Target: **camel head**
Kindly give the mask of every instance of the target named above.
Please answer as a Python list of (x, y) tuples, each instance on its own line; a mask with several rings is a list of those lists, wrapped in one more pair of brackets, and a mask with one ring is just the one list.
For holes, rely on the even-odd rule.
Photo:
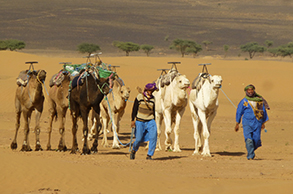
[(41, 82), (44, 82), (46, 78), (46, 71), (44, 70), (37, 70), (36, 73), (36, 75)]
[(124, 84), (121, 88), (120, 93), (122, 98), (126, 100), (128, 100), (128, 99), (130, 96), (130, 92), (131, 92), (130, 88), (125, 86)]
[(178, 88), (186, 90), (190, 85), (190, 81), (187, 79), (185, 75), (178, 75), (180, 76), (176, 76), (173, 81)]
[(213, 75), (215, 76), (210, 76), (211, 84), (213, 88), (219, 88), (217, 89), (221, 88), (222, 82), (222, 77), (217, 75)]

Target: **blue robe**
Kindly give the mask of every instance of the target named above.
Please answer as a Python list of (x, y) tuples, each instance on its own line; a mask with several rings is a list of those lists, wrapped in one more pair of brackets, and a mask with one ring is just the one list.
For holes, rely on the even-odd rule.
[(248, 137), (249, 139), (253, 140), (255, 150), (259, 147), (261, 146), (261, 128), (262, 124), (268, 120), (268, 116), (264, 104), (263, 107), (263, 117), (259, 121), (256, 117), (254, 113), (253, 109), (246, 98), (243, 98), (238, 105), (238, 107), (236, 113), (236, 122), (239, 123), (241, 122), (241, 118), (242, 118), (243, 132), (245, 140), (246, 141)]

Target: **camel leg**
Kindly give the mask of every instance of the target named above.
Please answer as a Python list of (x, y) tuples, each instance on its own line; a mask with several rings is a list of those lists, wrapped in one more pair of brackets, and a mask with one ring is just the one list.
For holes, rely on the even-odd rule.
[(42, 151), (43, 149), (41, 148), (40, 141), (40, 120), (42, 113), (41, 111), (37, 110), (36, 109), (35, 122), (36, 122), (35, 125), (36, 125), (34, 130), (36, 138), (36, 144), (35, 151)]
[(113, 142), (112, 149), (120, 149), (119, 143), (118, 140), (118, 134), (119, 130), (118, 125), (119, 121), (118, 120), (118, 114), (120, 113), (116, 114), (113, 113), (112, 116), (113, 120), (112, 124), (113, 134)]
[(203, 139), (204, 141), (203, 146), (203, 150), (202, 155), (205, 156), (211, 156), (210, 153), (209, 147), (209, 143), (208, 140), (210, 135), (207, 125), (206, 113), (203, 111), (199, 109), (198, 110), (198, 114), (202, 124), (203, 130)]
[(21, 104), (20, 102), (16, 97), (15, 101), (16, 115), (16, 119), (15, 130), (16, 128), (15, 133), (15, 135), (13, 140), (11, 144), (11, 148), (12, 150), (17, 149), (17, 138), (18, 132), (20, 125), (21, 109)]
[[(76, 106), (75, 109), (71, 109), (71, 110), (72, 122), (72, 133), (73, 137), (72, 146), (71, 154), (75, 154), (78, 150), (78, 146), (77, 139), (76, 135), (78, 127), (77, 125), (77, 121), (79, 113), (79, 110)], [(73, 105), (73, 103), (71, 103), (71, 108)], [(72, 111), (72, 110), (76, 110), (74, 111)]]
[(93, 111), (93, 113), (96, 120), (96, 127), (95, 131), (96, 131), (95, 139), (93, 143), (90, 151), (93, 153), (97, 153), (98, 151), (98, 138), (101, 128), (100, 113), (100, 106), (98, 105), (94, 105), (93, 108), (94, 113)]
[(194, 132), (195, 146), (195, 150), (193, 154), (194, 155), (198, 155), (199, 153), (199, 149), (201, 145), (200, 142), (199, 124), (199, 119), (197, 114), (197, 110), (191, 102), (190, 103), (190, 107), (192, 120), (194, 128)]
[(109, 120), (110, 120), (108, 116), (104, 116), (106, 117), (102, 117), (103, 127), (103, 136), (102, 143), (100, 143), (104, 146), (102, 147), (109, 147), (109, 144), (107, 138), (107, 132), (108, 124)]
[(176, 121), (174, 129), (175, 138), (174, 145), (174, 150), (172, 151), (177, 152), (181, 152), (181, 150), (179, 144), (179, 139), (180, 125), (181, 119), (184, 113), (185, 109), (186, 108), (182, 108), (182, 109), (177, 111), (176, 117)]
[(163, 119), (163, 115), (159, 113), (156, 112), (156, 116), (157, 132), (157, 140), (156, 151), (158, 151), (162, 150), (160, 142), (161, 131), (161, 127)]
[(84, 140), (83, 145), (82, 155), (85, 155), (90, 154), (90, 150), (88, 144), (88, 117), (89, 109), (88, 111), (87, 107), (83, 107), (83, 109), (81, 109), (81, 115), (83, 122), (83, 136)]
[(49, 101), (49, 107), (50, 105), (49, 112), (49, 122), (48, 137), (47, 150), (51, 150), (51, 138), (52, 128), (53, 120), (56, 114), (56, 104), (52, 102), (54, 101), (50, 100)]
[(165, 143), (165, 151), (172, 150), (172, 140), (170, 136), (172, 131), (171, 124), (172, 124), (171, 121), (171, 111), (170, 109), (166, 109), (164, 110), (164, 114), (165, 130), (165, 134), (166, 138)]
[(217, 113), (217, 111), (214, 111), (210, 113), (207, 123), (207, 128), (208, 126), (209, 133), (211, 133), (211, 126), (212, 122), (214, 119)]
[(59, 118), (58, 116), (59, 123), (59, 127), (60, 139), (58, 147), (58, 151), (67, 151), (67, 148), (65, 142), (65, 125), (66, 117), (67, 107), (65, 110), (61, 108), (58, 111)]
[(24, 110), (23, 112), (24, 120), (24, 139), (23, 144), (21, 150), (22, 151), (32, 151), (31, 147), (30, 147), (28, 135), (29, 135), (29, 126), (31, 115), (31, 111)]
[(95, 133), (96, 124), (96, 120), (94, 117), (92, 120), (92, 126), (88, 135), (88, 140), (91, 141), (95, 135), (96, 131)]

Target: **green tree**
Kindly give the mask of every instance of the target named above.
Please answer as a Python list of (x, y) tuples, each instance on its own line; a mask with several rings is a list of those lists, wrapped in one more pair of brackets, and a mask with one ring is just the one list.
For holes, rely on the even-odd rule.
[(186, 55), (187, 49), (188, 48), (189, 48), (196, 45), (197, 44), (193, 41), (180, 39), (177, 39), (173, 40), (173, 41), (170, 47), (168, 48), (173, 49), (174, 49), (180, 52), (182, 57), (184, 57), (185, 53)]
[(144, 44), (139, 47), (143, 50), (144, 50), (144, 51), (147, 55), (148, 57), (150, 53), (150, 52), (154, 47), (152, 45)]
[(293, 52), (293, 42), (289, 42), (288, 44), (280, 46), (276, 49), (278, 49), (277, 55), (278, 53), (278, 56), (284, 57), (289, 56), (291, 58), (292, 58)]
[(89, 56), (93, 53), (99, 51), (97, 50), (101, 50), (99, 46), (99, 45), (87, 43), (82, 43), (77, 46), (78, 47), (78, 51), (82, 53), (88, 53), (88, 57)]
[(210, 49), (208, 48), (210, 44), (214, 44), (212, 43), (214, 42), (206, 40), (202, 42), (203, 45), (204, 43), (206, 51), (207, 51)]
[(267, 47), (268, 48), (269, 48), (273, 45), (273, 41), (267, 40), (266, 39), (265, 44)]
[(258, 52), (262, 53), (266, 50), (265, 47), (259, 45), (259, 44), (255, 42), (252, 42), (248, 43), (244, 44), (246, 45), (241, 45), (240, 48), (243, 52), (248, 52), (249, 54), (250, 59), (252, 59), (255, 55)]
[(226, 57), (229, 49), (229, 45), (223, 45), (224, 50), (225, 52), (225, 54), (224, 59)]
[(201, 45), (196, 43), (197, 42), (191, 42), (193, 41), (189, 42), (190, 44), (190, 45), (186, 50), (187, 53), (192, 53), (194, 58), (195, 56), (196, 58), (196, 56), (201, 50), (202, 52), (202, 48)]
[(129, 56), (129, 53), (134, 51), (138, 51), (140, 50), (140, 46), (138, 44), (130, 42), (125, 42), (115, 41), (114, 40), (113, 45), (116, 47), (126, 52), (126, 56)]
[(8, 49), (11, 51), (20, 50), (24, 48), (25, 48), (26, 44), (25, 46), (25, 42), (18, 40), (14, 39), (10, 39), (5, 41), (7, 48)]
[(0, 50), (7, 50), (8, 47), (7, 46), (6, 41), (0, 40)]
[(278, 48), (268, 48), (268, 52), (271, 53), (272, 57), (277, 57), (278, 56), (278, 52), (279, 52)]

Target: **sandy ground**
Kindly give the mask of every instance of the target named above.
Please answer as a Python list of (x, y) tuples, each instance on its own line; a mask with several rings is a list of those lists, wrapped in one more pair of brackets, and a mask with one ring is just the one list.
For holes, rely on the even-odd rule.
[[(256, 193), (292, 193), (293, 165), (293, 127), (292, 96), (293, 92), (292, 79), (293, 66), (291, 62), (256, 60), (227, 60), (215, 59), (207, 57), (202, 59), (162, 57), (102, 57), (103, 62), (114, 65), (119, 65), (118, 74), (132, 90), (130, 100), (134, 100), (137, 94), (136, 87), (153, 81), (161, 74), (156, 69), (169, 68), (168, 61), (181, 61), (182, 65), (178, 65), (179, 72), (186, 75), (191, 82), (201, 72), (201, 68), (196, 64), (203, 63), (213, 63), (208, 68), (210, 74), (223, 76), (223, 90), (232, 102), (231, 104), (221, 91), (219, 95), (220, 106), (216, 117), (212, 125), (212, 133), (210, 139), (210, 149), (213, 157), (192, 156), (194, 149), (193, 128), (191, 120), (189, 107), (187, 107), (181, 123), (180, 138), (181, 153), (177, 153), (161, 151), (154, 154), (154, 161), (145, 161), (146, 151), (142, 146), (133, 162), (129, 158), (128, 146), (117, 150), (98, 146), (99, 153), (85, 156), (79, 154), (73, 155), (68, 152), (42, 151), (38, 152), (33, 151), (24, 153), (19, 151), (23, 140), (23, 119), (18, 138), (18, 148), (15, 152), (10, 149), (10, 144), (15, 132), (14, 98), (16, 87), (16, 78), (20, 71), (29, 68), (23, 62), (35, 60), (39, 62), (35, 69), (45, 69), (47, 73), (46, 85), (48, 90), (48, 84), (50, 77), (62, 68), (59, 62), (63, 61), (77, 63), (85, 62), (83, 58), (74, 58), (48, 57), (14, 52), (0, 51), (0, 58), (1, 71), (0, 76), (0, 88), (3, 93), (0, 97), (0, 173), (0, 193), (6, 193), (21, 194), (25, 193), (60, 194), (68, 193), (72, 194), (87, 193), (192, 193)], [(268, 132), (262, 134), (263, 146), (256, 151), (257, 159), (252, 161), (246, 160), (246, 152), (242, 132), (234, 132), (235, 118), (235, 108), (232, 103), (236, 105), (244, 96), (243, 88), (250, 83), (254, 84), (258, 93), (264, 96), (272, 108), (268, 113), (270, 119), (266, 126)], [(120, 138), (123, 143), (130, 142), (130, 118), (132, 103), (128, 102), (125, 114), (121, 123), (121, 133)], [(45, 108), (41, 120), (41, 146), (46, 149), (48, 122), (48, 107), (45, 101)], [(72, 144), (71, 125), (71, 120), (68, 113), (66, 124), (66, 144), (70, 149)], [(56, 150), (59, 139), (57, 124), (53, 124), (52, 145)], [(30, 132), (30, 142), (34, 149), (35, 134)], [(81, 147), (81, 129), (78, 130), (79, 144)], [(109, 134), (110, 144), (112, 141), (112, 134)], [(34, 118), (30, 126), (34, 128)], [(161, 145), (165, 139), (162, 135)]]

